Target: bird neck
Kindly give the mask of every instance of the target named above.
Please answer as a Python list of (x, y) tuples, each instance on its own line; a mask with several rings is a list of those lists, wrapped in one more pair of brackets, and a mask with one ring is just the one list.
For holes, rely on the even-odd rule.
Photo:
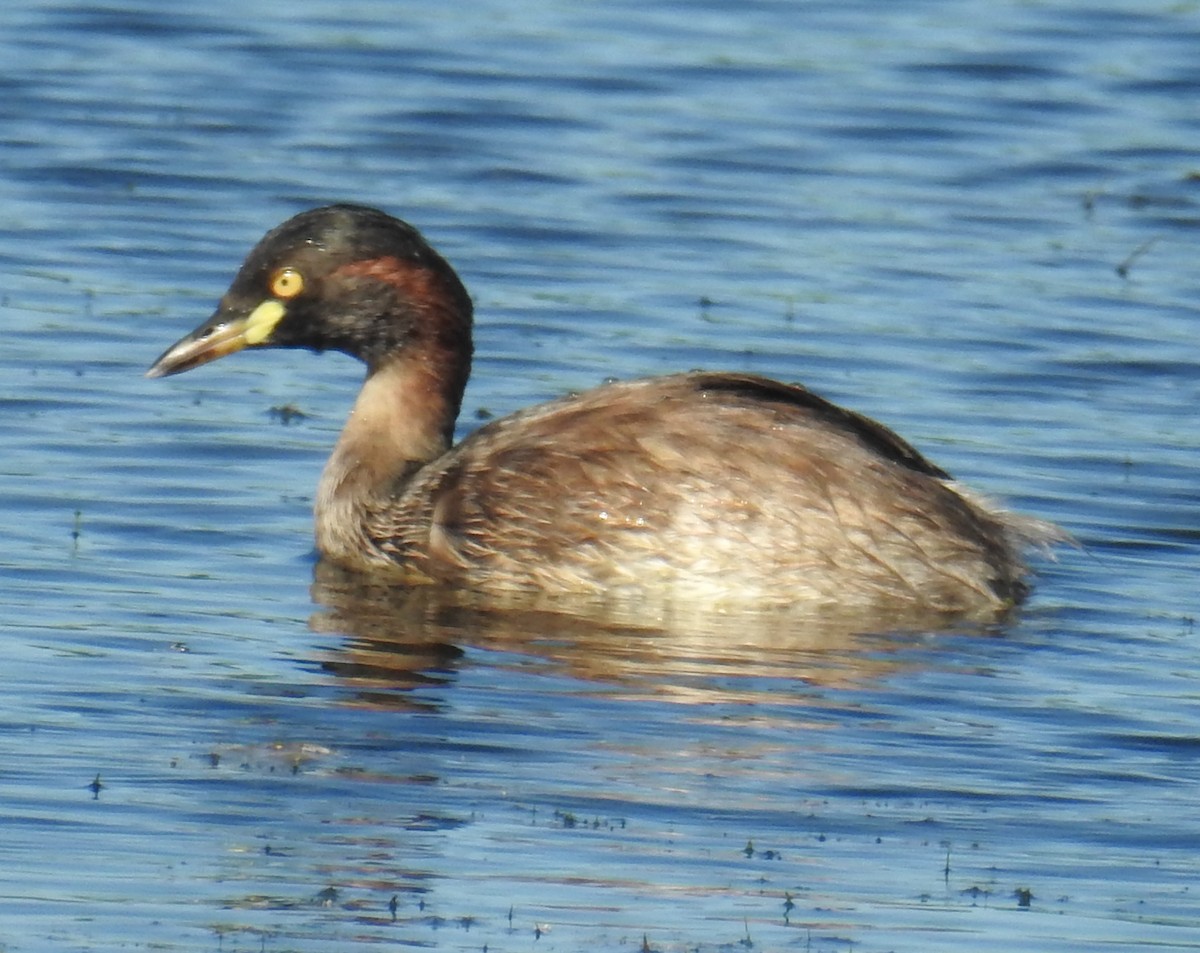
[(369, 546), (362, 520), (372, 503), (384, 501), (398, 490), (405, 478), (449, 450), (462, 394), (458, 373), (429, 354), (409, 353), (395, 356), (370, 369), (340, 437), (322, 475), (315, 504), (317, 549), (327, 556), (355, 562)]

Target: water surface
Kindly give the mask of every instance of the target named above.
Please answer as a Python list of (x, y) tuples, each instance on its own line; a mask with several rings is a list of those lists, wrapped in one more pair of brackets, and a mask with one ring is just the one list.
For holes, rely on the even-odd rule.
[[(0, 700), (0, 945), (5, 950), (341, 950), (390, 946), (458, 950), (979, 950), (1200, 949), (1196, 588), (1196, 255), (1200, 9), (1193, 2), (633, 3), (515, 5), (473, 0), (440, 11), (410, 3), (212, 3), (192, 11), (127, 0), (104, 5), (16, 2), (0, 10), (1, 371), (4, 687)], [(374, 203), (417, 223), (460, 270), (478, 303), (477, 362), (459, 428), (601, 380), (696, 367), (750, 371), (795, 380), (892, 426), (969, 484), (1070, 529), (1081, 545), (1042, 563), (1031, 603), (1000, 630), (861, 634), (716, 618), (644, 629), (314, 602), (310, 495), (360, 378), (350, 360), (284, 352), (241, 355), (169, 382), (140, 376), (161, 349), (207, 316), (251, 242), (287, 214), (336, 199)]]

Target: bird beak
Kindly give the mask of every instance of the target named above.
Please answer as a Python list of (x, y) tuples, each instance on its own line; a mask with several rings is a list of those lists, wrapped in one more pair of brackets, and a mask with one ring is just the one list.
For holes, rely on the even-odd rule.
[(264, 301), (244, 317), (232, 317), (223, 309), (217, 311), (210, 319), (170, 347), (160, 356), (146, 373), (146, 377), (157, 378), (184, 372), (242, 349), (267, 343), (276, 326), (286, 313), (286, 307), (276, 299), (272, 298)]

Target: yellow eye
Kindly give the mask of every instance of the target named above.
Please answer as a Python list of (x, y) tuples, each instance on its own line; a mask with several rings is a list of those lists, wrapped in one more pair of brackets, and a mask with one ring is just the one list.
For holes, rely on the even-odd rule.
[(285, 267), (279, 269), (272, 274), (270, 281), (270, 291), (277, 297), (283, 299), (291, 299), (300, 294), (304, 288), (304, 278), (300, 271), (292, 267)]

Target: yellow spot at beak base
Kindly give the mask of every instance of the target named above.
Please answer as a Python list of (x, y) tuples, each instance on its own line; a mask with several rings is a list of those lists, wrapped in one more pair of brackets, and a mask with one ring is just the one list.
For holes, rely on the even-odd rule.
[(251, 346), (260, 344), (269, 338), (274, 329), (286, 313), (286, 307), (279, 301), (275, 299), (269, 299), (264, 301), (255, 308), (245, 320), (242, 336), (246, 345)]

